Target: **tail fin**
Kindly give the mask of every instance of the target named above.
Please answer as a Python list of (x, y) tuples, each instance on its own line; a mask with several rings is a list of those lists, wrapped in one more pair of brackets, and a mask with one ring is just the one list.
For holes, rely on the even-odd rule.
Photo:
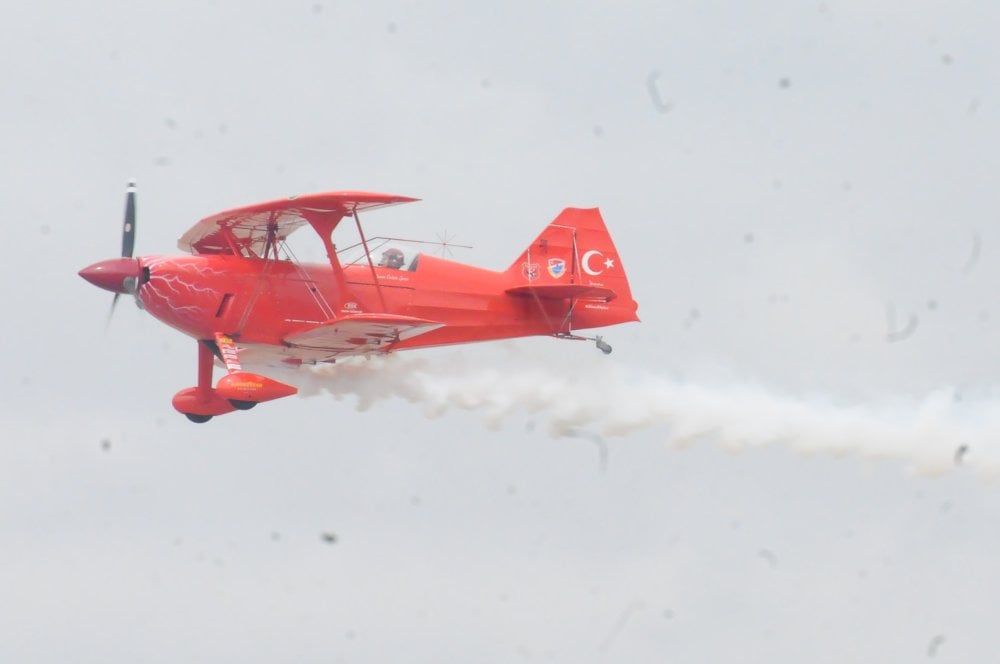
[(507, 292), (525, 294), (530, 293), (540, 297), (599, 299), (612, 303), (619, 315), (628, 314), (619, 321), (638, 320), (635, 314), (636, 307), (621, 260), (598, 209), (565, 208), (543, 231), (506, 271), (512, 286)]

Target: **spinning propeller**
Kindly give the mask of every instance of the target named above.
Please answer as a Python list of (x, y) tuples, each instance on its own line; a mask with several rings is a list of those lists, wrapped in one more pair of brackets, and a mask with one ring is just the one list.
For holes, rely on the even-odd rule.
[(96, 263), (80, 271), (79, 275), (89, 282), (101, 288), (115, 293), (111, 308), (112, 313), (122, 293), (136, 294), (142, 275), (142, 268), (138, 259), (133, 258), (136, 227), (136, 211), (135, 200), (136, 192), (135, 181), (131, 180), (127, 187), (125, 211), (122, 234), (122, 249), (121, 258), (107, 260)]

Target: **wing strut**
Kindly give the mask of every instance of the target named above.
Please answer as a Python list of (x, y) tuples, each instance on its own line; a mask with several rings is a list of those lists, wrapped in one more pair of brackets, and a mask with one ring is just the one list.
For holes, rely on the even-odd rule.
[(376, 289), (380, 301), (382, 312), (386, 311), (386, 306), (381, 288), (380, 281), (377, 276), (368, 246), (357, 212), (356, 205), (352, 212), (361, 241)]
[(346, 280), (332, 240), (333, 231), (344, 215), (340, 212), (303, 211), (303, 217), (314, 229), (320, 237), (326, 250), (329, 262), (341, 293), (347, 293)]

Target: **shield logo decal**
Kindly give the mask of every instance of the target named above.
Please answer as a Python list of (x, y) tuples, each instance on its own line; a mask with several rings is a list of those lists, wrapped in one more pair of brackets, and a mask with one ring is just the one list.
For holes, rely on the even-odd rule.
[(561, 278), (565, 273), (566, 264), (564, 259), (556, 258), (550, 258), (548, 261), (548, 273), (554, 278)]
[(535, 263), (525, 262), (522, 265), (522, 274), (528, 281), (532, 281), (538, 278), (539, 274), (539, 264)]

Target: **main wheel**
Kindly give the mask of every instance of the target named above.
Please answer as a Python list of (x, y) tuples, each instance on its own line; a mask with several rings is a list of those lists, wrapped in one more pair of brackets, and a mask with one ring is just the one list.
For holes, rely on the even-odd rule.
[(213, 416), (209, 415), (205, 415), (190, 413), (185, 413), (185, 415), (191, 422), (198, 423), (205, 423), (212, 419)]
[(258, 402), (252, 401), (230, 399), (229, 401), (231, 405), (235, 408), (239, 410), (248, 410), (256, 406)]

